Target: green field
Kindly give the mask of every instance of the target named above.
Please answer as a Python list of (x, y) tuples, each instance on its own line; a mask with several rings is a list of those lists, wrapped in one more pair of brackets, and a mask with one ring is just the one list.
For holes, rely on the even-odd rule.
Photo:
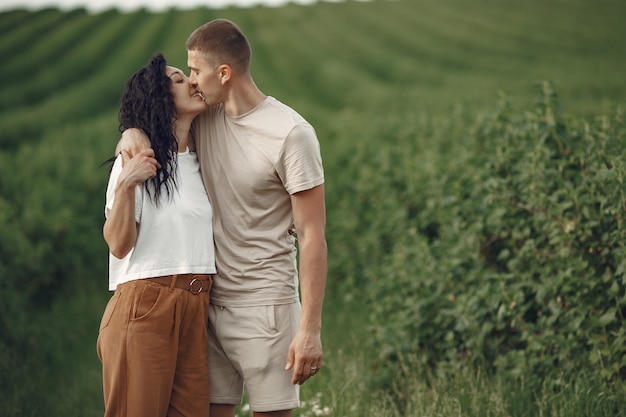
[(531, 0), (523, 2), (507, 0), (398, 0), (241, 8), (89, 13), (84, 10), (13, 10), (0, 13), (0, 211), (0, 416), (95, 416), (103, 414), (99, 362), (94, 351), (99, 321), (107, 298), (107, 250), (102, 237), (104, 193), (109, 172), (99, 165), (112, 154), (118, 138), (117, 108), (124, 81), (155, 52), (163, 52), (171, 64), (186, 69), (185, 39), (197, 26), (218, 16), (235, 20), (249, 37), (253, 47), (253, 75), (260, 89), (295, 108), (317, 128), (325, 164), (328, 218), (329, 278), (324, 320), (325, 369), (301, 391), (306, 404), (296, 415), (370, 416), (626, 416), (626, 264), (625, 111), (626, 99), (626, 3), (619, 0)]

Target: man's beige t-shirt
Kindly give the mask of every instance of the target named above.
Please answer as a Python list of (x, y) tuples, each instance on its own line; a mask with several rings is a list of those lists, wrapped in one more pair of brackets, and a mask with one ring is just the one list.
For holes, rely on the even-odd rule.
[(295, 239), (293, 235), (293, 220), (290, 195), (324, 184), (324, 175), (319, 144), (315, 131), (307, 121), (292, 109), (272, 97), (267, 97), (262, 103), (246, 114), (233, 118), (226, 114), (222, 104), (213, 106), (196, 118), (194, 130), (196, 151), (201, 165), (202, 176), (213, 208), (215, 251), (217, 271), (210, 301), (217, 306), (253, 306), (298, 302), (298, 280)]

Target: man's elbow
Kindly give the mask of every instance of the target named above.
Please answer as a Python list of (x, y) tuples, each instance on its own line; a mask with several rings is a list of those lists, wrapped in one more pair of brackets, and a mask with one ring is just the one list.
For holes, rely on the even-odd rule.
[(298, 233), (298, 243), (301, 248), (308, 248), (311, 250), (323, 251), (327, 251), (327, 244), (324, 231), (323, 229), (319, 230), (312, 230), (310, 229), (305, 232)]

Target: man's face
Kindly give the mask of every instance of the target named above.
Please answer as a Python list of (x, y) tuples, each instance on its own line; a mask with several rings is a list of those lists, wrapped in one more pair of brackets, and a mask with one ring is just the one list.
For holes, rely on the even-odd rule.
[(190, 70), (189, 83), (192, 88), (195, 88), (204, 96), (206, 104), (212, 105), (220, 103), (224, 100), (221, 98), (222, 86), (219, 73), (217, 68), (213, 68), (203, 57), (199, 51), (191, 50), (188, 53), (188, 59), (187, 63)]

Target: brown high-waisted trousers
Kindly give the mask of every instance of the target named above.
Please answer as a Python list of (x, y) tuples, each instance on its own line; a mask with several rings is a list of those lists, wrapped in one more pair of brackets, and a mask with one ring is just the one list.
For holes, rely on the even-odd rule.
[(101, 324), (97, 344), (98, 355), (102, 361), (105, 408), (105, 417), (209, 417), (208, 346), (207, 324), (209, 297), (205, 282), (205, 290), (197, 293), (176, 284), (176, 279), (173, 275), (172, 284), (167, 286), (148, 280), (135, 280), (119, 285), (106, 307)]

